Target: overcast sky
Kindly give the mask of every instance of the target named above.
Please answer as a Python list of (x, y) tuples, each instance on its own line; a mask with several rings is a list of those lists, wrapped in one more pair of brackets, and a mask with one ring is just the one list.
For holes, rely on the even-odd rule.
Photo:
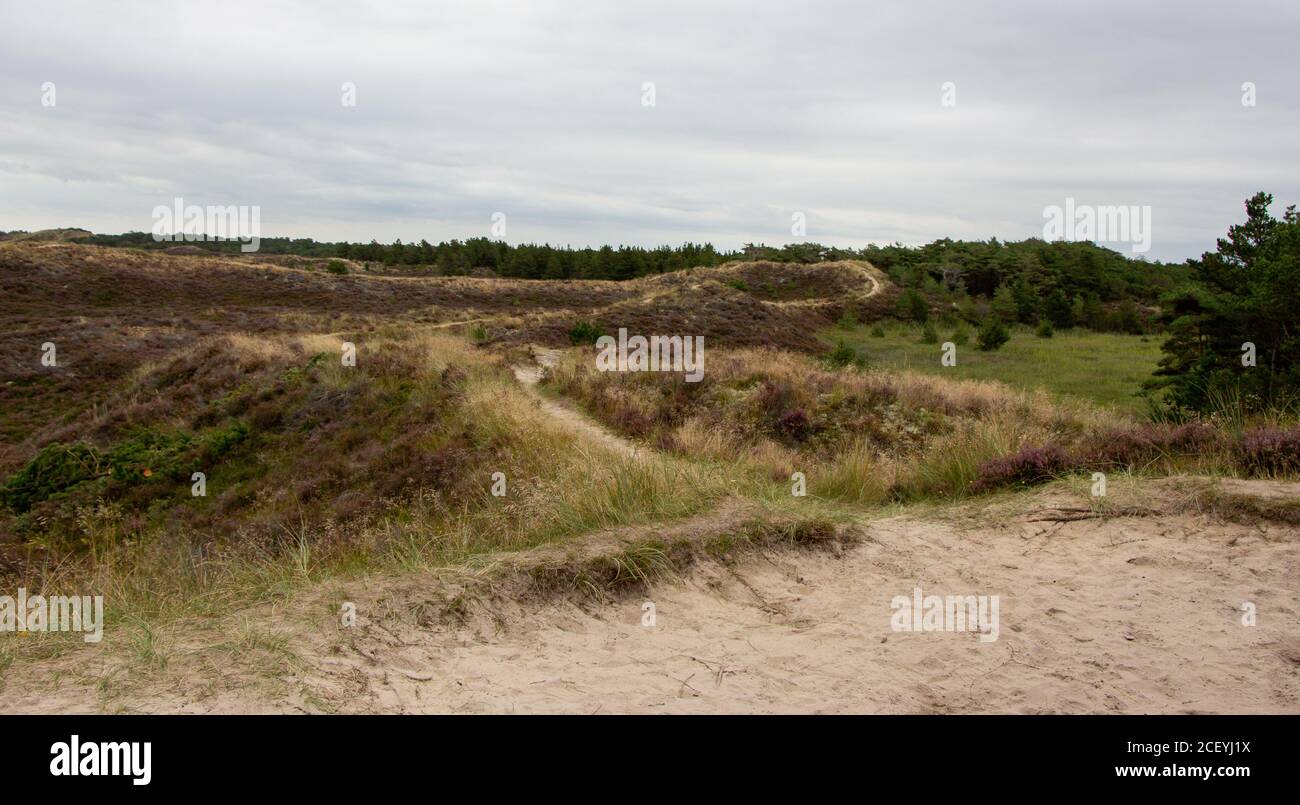
[[(836, 245), (1041, 236), (1048, 205), (1151, 205), (1153, 259), (1195, 257), (1242, 216), (1242, 201), (1256, 190), (1272, 191), (1279, 205), (1300, 202), (1300, 2), (918, 2), (570, 3), (70, 2), (0, 0), (0, 230), (82, 226), (101, 233), (151, 229), (154, 206), (186, 203), (260, 205), (262, 233), (327, 239), (431, 241), (489, 235), (493, 212), (506, 213), (506, 241), (572, 245), (791, 242), (791, 215), (805, 213), (808, 239)], [(1256, 84), (1256, 106), (1243, 106), (1243, 82)], [(941, 104), (943, 83), (955, 83), (955, 107)], [(345, 81), (356, 85), (356, 106), (342, 103)], [(53, 82), (55, 106), (42, 105), (44, 83)], [(654, 106), (644, 105), (646, 82), (654, 83)]]

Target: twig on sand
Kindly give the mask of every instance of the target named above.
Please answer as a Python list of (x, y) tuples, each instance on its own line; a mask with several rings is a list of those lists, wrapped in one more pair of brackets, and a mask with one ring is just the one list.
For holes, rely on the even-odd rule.
[(1137, 516), (1150, 516), (1156, 514), (1154, 510), (1143, 507), (1128, 507), (1103, 511), (1081, 508), (1064, 507), (1051, 510), (1046, 510), (1043, 517), (1027, 518), (1024, 522), (1069, 522), (1093, 519), (1104, 519), (1116, 517)]

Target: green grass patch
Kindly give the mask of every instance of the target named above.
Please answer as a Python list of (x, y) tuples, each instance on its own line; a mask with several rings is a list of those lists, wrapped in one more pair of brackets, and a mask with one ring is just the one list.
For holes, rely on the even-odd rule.
[(820, 334), (830, 349), (842, 343), (864, 355), (873, 368), (908, 369), (947, 377), (1000, 381), (1021, 390), (1043, 389), (1055, 395), (1073, 397), (1117, 408), (1136, 415), (1145, 414), (1145, 401), (1136, 396), (1143, 381), (1151, 377), (1160, 356), (1161, 337), (1095, 332), (1077, 329), (1056, 332), (1052, 338), (1037, 337), (1031, 328), (1012, 327), (1009, 341), (996, 351), (983, 351), (952, 338), (957, 326), (938, 324), (939, 342), (957, 341), (957, 366), (945, 367), (940, 364), (941, 344), (925, 344), (921, 326), (894, 322), (846, 328), (838, 326)]

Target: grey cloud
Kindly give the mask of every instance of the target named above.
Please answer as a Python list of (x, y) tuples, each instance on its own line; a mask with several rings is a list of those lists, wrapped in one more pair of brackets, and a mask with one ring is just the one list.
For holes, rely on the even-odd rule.
[[(834, 244), (1039, 235), (1044, 207), (1071, 196), (1084, 204), (1151, 204), (1155, 231), (1151, 258), (1194, 257), (1241, 216), (1241, 200), (1262, 188), (1284, 202), (1300, 201), (1300, 172), (1292, 155), (1300, 126), (1300, 92), (1294, 82), (1300, 11), (1283, 3), (1052, 4), (939, 2), (778, 4), (414, 3), (221, 3), (197, 15), (192, 4), (53, 3), (14, 5), (0, 34), (0, 230), (81, 224), (103, 232), (150, 228), (150, 210), (180, 194), (193, 203), (259, 204), (265, 233), (360, 240), (469, 237), (487, 234), (492, 211), (508, 213), (510, 241), (652, 244), (707, 240), (731, 249), (746, 241), (787, 242), (792, 211), (808, 215), (808, 238)], [(957, 108), (939, 106), (942, 82), (957, 83)], [(1241, 82), (1258, 84), (1258, 107), (1240, 105)], [(57, 84), (58, 107), (39, 105), (43, 81)], [(340, 105), (340, 84), (357, 84), (357, 108)], [(657, 106), (641, 107), (641, 83), (656, 83)]]

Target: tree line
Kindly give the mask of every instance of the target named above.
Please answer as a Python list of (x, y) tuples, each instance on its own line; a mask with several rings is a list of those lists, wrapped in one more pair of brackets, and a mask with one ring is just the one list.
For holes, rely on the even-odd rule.
[[(719, 250), (709, 243), (678, 246), (577, 248), (532, 244), (513, 245), (485, 238), (428, 243), (322, 242), (307, 238), (261, 238), (261, 253), (351, 260), (415, 273), (462, 275), (486, 271), (509, 278), (622, 280), (745, 259), (807, 264), (848, 259), (866, 260), (887, 272), (902, 289), (897, 315), (925, 322), (934, 311), (968, 320), (1134, 332), (1158, 330), (1168, 334), (1160, 367), (1148, 390), (1160, 393), (1170, 411), (1182, 414), (1223, 409), (1226, 400), (1242, 410), (1262, 409), (1295, 403), (1300, 397), (1300, 217), (1292, 205), (1279, 220), (1268, 212), (1274, 198), (1260, 191), (1246, 202), (1246, 222), (1231, 227), (1214, 251), (1180, 264), (1137, 260), (1089, 242), (937, 240), (921, 246), (869, 245), (857, 250), (801, 242), (777, 247), (748, 243), (738, 251)], [(148, 232), (83, 237), (79, 243), (152, 249), (173, 247), (175, 242), (156, 242)], [(239, 241), (198, 241), (188, 244), (219, 252), (238, 252)]]
[[(688, 268), (714, 266), (741, 259), (807, 264), (838, 260), (867, 260), (889, 273), (897, 283), (938, 302), (949, 301), (960, 305), (965, 299), (993, 301), (1001, 296), (1016, 299), (1016, 319), (1030, 324), (1047, 315), (1059, 326), (1101, 326), (1100, 306), (1125, 301), (1151, 306), (1186, 273), (1180, 266), (1132, 260), (1119, 253), (1090, 243), (1049, 243), (1035, 239), (1016, 242), (938, 240), (923, 246), (888, 245), (849, 249), (802, 242), (778, 247), (748, 244), (738, 251), (719, 250), (709, 243), (649, 248), (630, 246), (590, 248), (529, 244), (512, 245), (489, 238), (393, 244), (314, 241), (310, 238), (260, 238), (260, 253), (343, 259), (415, 273), (455, 276), (486, 272), (509, 278), (626, 280)], [(171, 241), (156, 242), (149, 233), (134, 232), (117, 235), (97, 235), (79, 240), (90, 244), (153, 249), (177, 246)], [(238, 252), (238, 241), (197, 241), (185, 244), (219, 252)]]

